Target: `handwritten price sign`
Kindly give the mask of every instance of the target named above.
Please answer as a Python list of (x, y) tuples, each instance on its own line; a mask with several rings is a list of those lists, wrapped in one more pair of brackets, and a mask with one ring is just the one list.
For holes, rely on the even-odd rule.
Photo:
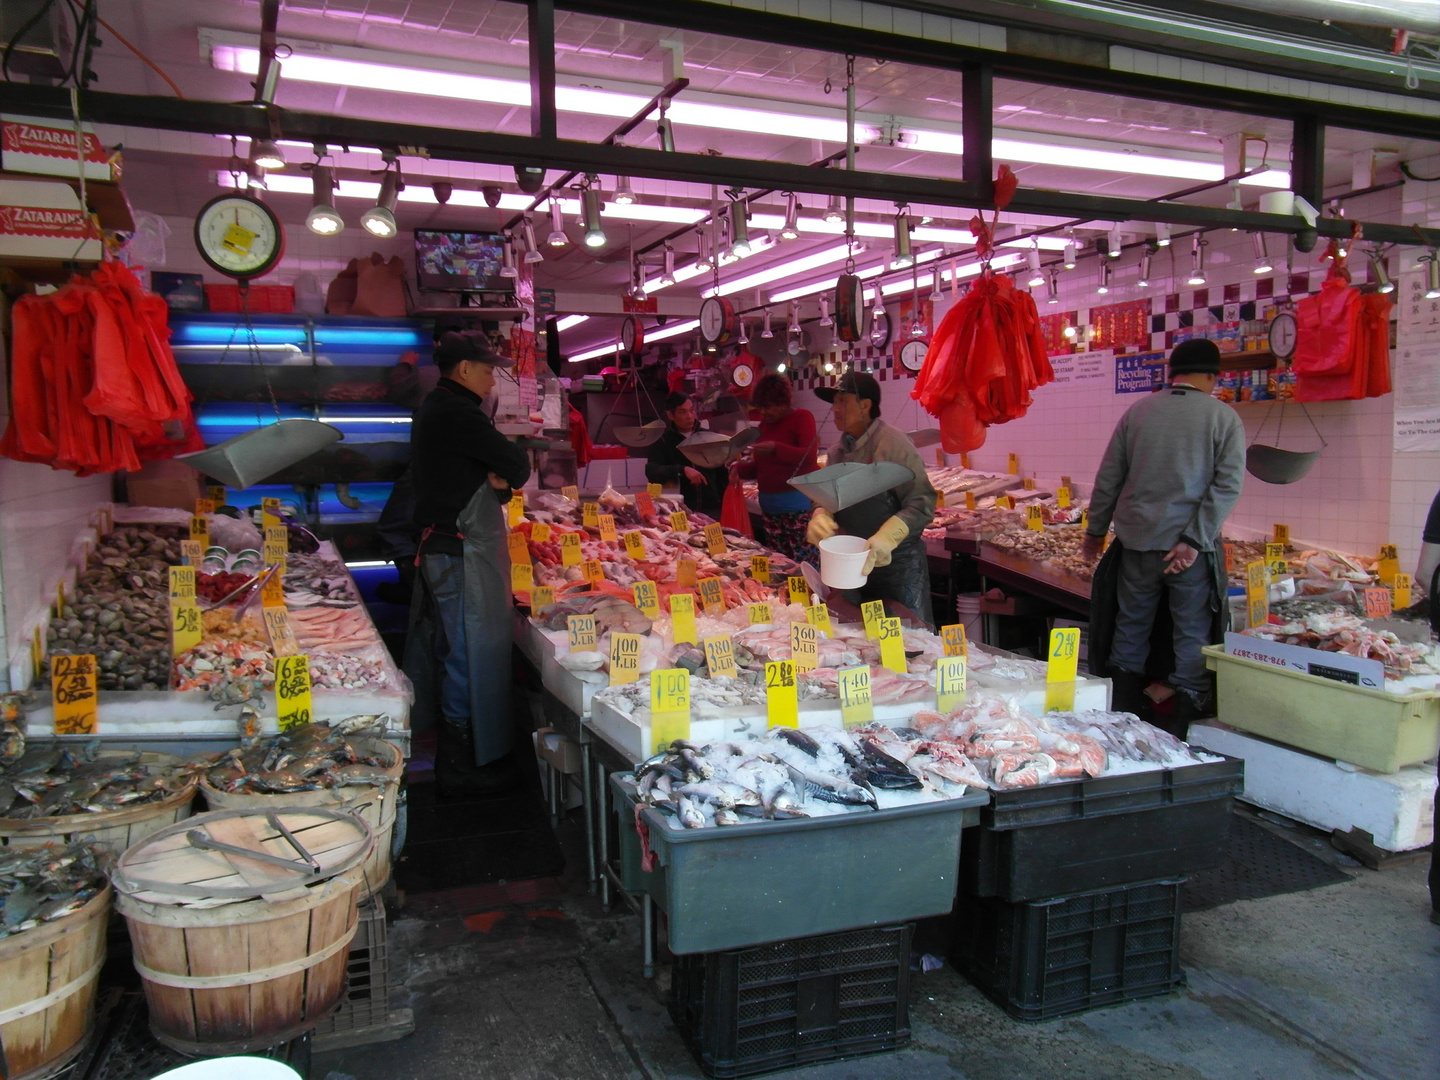
[(292, 655), (275, 659), (277, 713), (281, 730), (285, 731), (311, 722), (313, 718), (311, 695), (312, 688), (307, 655)]
[(869, 665), (860, 665), (839, 670), (837, 674), (844, 727), (849, 729), (873, 722), (874, 718)]
[(56, 735), (93, 735), (98, 728), (98, 692), (96, 659), (92, 654), (78, 655), (58, 655), (51, 658), (51, 676), (54, 705), (54, 731)]

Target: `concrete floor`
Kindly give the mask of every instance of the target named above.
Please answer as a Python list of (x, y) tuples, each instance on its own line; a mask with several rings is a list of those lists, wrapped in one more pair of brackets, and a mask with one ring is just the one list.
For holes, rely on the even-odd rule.
[[(772, 1074), (790, 1080), (1153, 1080), (1228, 1080), (1353, 1077), (1381, 1080), (1440, 1080), (1440, 929), (1427, 920), (1426, 863), (1379, 872), (1351, 869), (1349, 881), (1315, 890), (1240, 902), (1183, 918), (1181, 955), (1189, 984), (1174, 994), (1032, 1025), (1012, 1020), (948, 966), (925, 975), (912, 973), (910, 1000), (913, 1041), (902, 1051)], [(316, 1056), (311, 1076), (365, 1080), (457, 1080), (480, 1077), (514, 1080), (679, 1080), (703, 1075), (672, 1026), (665, 1006), (668, 968), (650, 982), (641, 977), (638, 921), (622, 904), (607, 914), (576, 877), (579, 826), (572, 816), (561, 830), (571, 869), (567, 879), (412, 896), (391, 926), (391, 969), (398, 981), (394, 1003), (413, 1007), (417, 1031), (404, 1040)]]

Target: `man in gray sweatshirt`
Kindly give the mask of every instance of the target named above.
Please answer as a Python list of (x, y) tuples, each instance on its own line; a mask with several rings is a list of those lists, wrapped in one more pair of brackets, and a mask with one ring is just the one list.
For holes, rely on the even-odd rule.
[(1113, 521), (1120, 552), (1114, 583), (1115, 612), (1109, 659), (1117, 709), (1144, 713), (1143, 689), (1152, 628), (1162, 598), (1167, 599), (1174, 630), (1175, 671), (1169, 680), (1176, 693), (1172, 718), (1181, 729), (1191, 720), (1214, 715), (1212, 683), (1200, 649), (1211, 642), (1216, 613), (1225, 609), (1216, 549), (1221, 527), (1240, 495), (1245, 463), (1244, 429), (1234, 409), (1210, 396), (1219, 376), (1221, 357), (1212, 341), (1191, 340), (1174, 347), (1170, 359), (1168, 385), (1130, 408), (1118, 422), (1097, 474), (1089, 508), (1085, 551), (1097, 555)]

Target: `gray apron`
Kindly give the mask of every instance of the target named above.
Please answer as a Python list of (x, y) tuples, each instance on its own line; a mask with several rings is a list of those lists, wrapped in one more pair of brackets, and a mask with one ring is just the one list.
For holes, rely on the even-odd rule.
[[(404, 667), (414, 687), (416, 717), (439, 723), (462, 721), (465, 717), (446, 715), (464, 706), (473, 737), (476, 764), (485, 765), (509, 753), (513, 740), (510, 700), (512, 633), (512, 605), (509, 577), (509, 559), (502, 507), (489, 484), (482, 484), (457, 519), (457, 530), (462, 539), (463, 555), (425, 555), (422, 545)], [(465, 688), (463, 703), (446, 692), (441, 666), (460, 671)], [(449, 656), (452, 639), (458, 648)]]
[[(858, 597), (858, 601), (873, 600), (891, 600), (904, 606), (926, 623), (933, 626), (928, 561), (922, 537), (913, 535), (894, 548), (889, 566), (873, 568), (864, 586), (857, 590), (845, 590), (848, 599)], [(868, 538), (901, 509), (901, 502), (893, 490), (888, 490), (837, 512), (832, 516), (844, 534)]]

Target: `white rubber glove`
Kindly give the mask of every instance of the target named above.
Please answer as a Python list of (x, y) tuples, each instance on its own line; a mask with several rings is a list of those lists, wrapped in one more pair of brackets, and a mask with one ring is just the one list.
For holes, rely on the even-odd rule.
[(837, 534), (839, 530), (839, 526), (831, 515), (822, 508), (817, 508), (813, 513), (807, 528), (806, 537), (807, 543), (814, 545)]

